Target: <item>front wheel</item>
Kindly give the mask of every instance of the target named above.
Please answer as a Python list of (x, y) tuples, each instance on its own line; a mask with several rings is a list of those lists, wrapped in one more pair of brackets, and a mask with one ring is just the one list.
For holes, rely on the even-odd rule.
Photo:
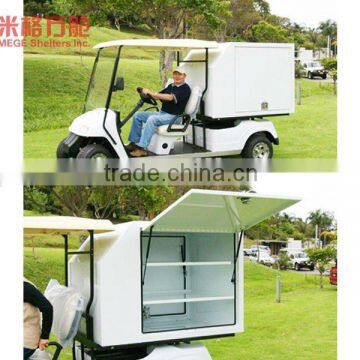
[(295, 265), (295, 269), (296, 271), (300, 271), (300, 266), (297, 262)]
[(69, 150), (69, 149), (65, 144), (65, 140), (66, 142), (67, 138), (64, 138), (59, 144), (57, 148), (57, 150), (56, 155), (57, 159), (65, 159), (70, 157)]
[(308, 72), (308, 79), (313, 79), (313, 76), (311, 72)]
[(327, 79), (327, 74), (323, 74), (322, 77), (322, 79), (325, 79), (323, 80)]
[(112, 158), (112, 155), (110, 151), (104, 146), (100, 144), (97, 144), (93, 143), (95, 144), (90, 144), (82, 148), (79, 152), (77, 156), (77, 158), (82, 159), (86, 159), (105, 158)]
[(268, 159), (272, 158), (273, 154), (273, 147), (271, 141), (263, 134), (259, 134), (251, 137), (247, 142), (241, 154), (245, 158), (264, 159)]

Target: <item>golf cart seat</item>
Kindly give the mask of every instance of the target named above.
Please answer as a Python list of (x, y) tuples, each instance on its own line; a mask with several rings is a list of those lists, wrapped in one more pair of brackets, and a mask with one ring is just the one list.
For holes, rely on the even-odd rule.
[(183, 115), (181, 115), (182, 120), (182, 124), (175, 124), (174, 122), (175, 120), (168, 125), (163, 125), (158, 127), (156, 132), (158, 135), (169, 136), (175, 136), (173, 137), (183, 136), (187, 135), (188, 131), (188, 126), (190, 122), (196, 115), (198, 111), (202, 94), (202, 89), (198, 86), (194, 86), (191, 90), (191, 94), (188, 101)]
[(199, 108), (202, 95), (202, 89), (198, 86), (194, 86), (191, 90), (191, 94), (188, 101), (183, 114), (180, 116), (182, 120), (182, 124), (175, 124), (176, 118), (168, 125), (164, 125), (157, 127), (156, 132), (153, 136), (150, 143), (149, 148), (148, 146), (149, 151), (158, 155), (165, 155), (169, 154), (174, 147), (174, 143), (178, 140), (179, 137), (183, 137), (187, 135), (189, 131), (189, 125), (191, 120), (195, 118)]

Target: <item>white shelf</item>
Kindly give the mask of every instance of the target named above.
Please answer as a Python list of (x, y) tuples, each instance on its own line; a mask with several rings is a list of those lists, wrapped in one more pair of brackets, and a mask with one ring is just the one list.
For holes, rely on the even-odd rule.
[(159, 262), (147, 263), (148, 268), (149, 267), (161, 267), (180, 266), (218, 266), (231, 265), (234, 263), (230, 261), (212, 261), (210, 262)]
[(235, 296), (205, 296), (197, 295), (193, 294), (195, 295), (186, 295), (186, 297), (180, 298), (168, 298), (148, 300), (144, 300), (143, 303), (145, 305), (166, 304), (183, 303), (197, 302), (212, 301), (218, 301), (233, 300)]

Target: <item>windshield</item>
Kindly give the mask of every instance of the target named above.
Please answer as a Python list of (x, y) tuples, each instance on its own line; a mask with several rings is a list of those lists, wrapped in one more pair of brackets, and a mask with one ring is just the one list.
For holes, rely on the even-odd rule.
[(88, 89), (86, 100), (84, 108), (84, 112), (86, 112), (98, 108), (102, 108), (106, 107), (108, 95), (116, 58), (118, 53), (118, 48), (110, 48), (105, 51), (103, 49), (99, 50), (97, 57), (95, 61), (91, 76), (90, 83)]
[(299, 253), (295, 255), (295, 257), (300, 258), (306, 258), (307, 256), (307, 254), (303, 253)]
[(318, 62), (312, 62), (307, 65), (310, 67), (321, 67), (321, 64)]

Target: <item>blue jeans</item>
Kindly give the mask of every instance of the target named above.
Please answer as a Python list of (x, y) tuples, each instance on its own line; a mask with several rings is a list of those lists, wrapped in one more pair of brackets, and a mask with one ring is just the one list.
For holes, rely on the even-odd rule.
[(155, 132), (157, 127), (163, 125), (168, 125), (174, 118), (178, 117), (176, 124), (182, 119), (176, 115), (170, 114), (163, 111), (155, 112), (151, 112), (145, 111), (143, 112), (136, 112), (134, 116), (130, 133), (129, 137), (129, 141), (134, 143), (140, 147), (145, 149), (149, 146), (151, 139)]
[(33, 355), (33, 354), (36, 350), (29, 349), (27, 348), (23, 348), (24, 358), (24, 360), (28, 359), (29, 357)]

